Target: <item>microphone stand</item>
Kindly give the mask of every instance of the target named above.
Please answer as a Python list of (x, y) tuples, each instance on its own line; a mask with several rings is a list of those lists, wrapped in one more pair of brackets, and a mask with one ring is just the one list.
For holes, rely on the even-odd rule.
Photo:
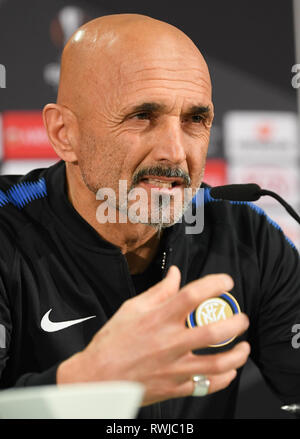
[(260, 195), (268, 195), (276, 199), (279, 203), (283, 205), (283, 206), (292, 217), (300, 224), (300, 217), (292, 207), (282, 198), (276, 193), (268, 190), (261, 189), (260, 191)]

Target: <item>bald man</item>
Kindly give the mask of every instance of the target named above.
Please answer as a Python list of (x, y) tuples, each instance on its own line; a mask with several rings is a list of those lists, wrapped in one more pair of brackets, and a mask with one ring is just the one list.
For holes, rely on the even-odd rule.
[[(210, 77), (205, 60), (189, 38), (173, 26), (145, 16), (125, 14), (101, 17), (82, 26), (70, 39), (63, 52), (57, 103), (44, 106), (43, 117), (50, 141), (61, 160), (57, 165), (19, 177), (2, 177), (0, 197), (1, 242), (0, 265), (0, 366), (2, 387), (118, 380), (138, 381), (145, 387), (141, 417), (233, 417), (241, 368), (245, 364), (252, 345), (252, 356), (277, 394), (286, 402), (295, 402), (300, 395), (300, 370), (299, 351), (292, 346), (291, 327), (299, 320), (300, 300), (299, 256), (278, 227), (253, 205), (212, 201), (208, 188), (202, 181), (213, 115)], [(200, 191), (204, 192), (205, 227), (202, 233), (187, 233), (185, 213)], [(107, 221), (106, 210), (113, 214)], [(126, 194), (120, 194), (120, 182)], [(139, 198), (138, 210), (133, 209)]]

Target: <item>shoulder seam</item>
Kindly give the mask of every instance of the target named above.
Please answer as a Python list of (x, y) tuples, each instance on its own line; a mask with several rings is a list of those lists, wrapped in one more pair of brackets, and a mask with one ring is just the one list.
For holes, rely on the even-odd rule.
[(0, 190), (0, 207), (4, 207), (6, 205), (11, 204), (20, 209), (26, 205), (32, 202), (33, 200), (43, 198), (47, 196), (47, 190), (46, 183), (44, 177), (43, 177), (38, 180), (34, 181), (26, 181), (18, 183), (9, 188), (6, 192)]
[[(248, 201), (228, 201), (229, 204), (234, 205), (240, 205), (247, 206), (249, 207), (259, 215), (264, 216), (269, 224), (270, 224), (276, 229), (282, 233), (284, 237), (291, 247), (297, 251), (297, 249), (295, 245), (292, 240), (285, 235), (282, 229), (274, 220), (270, 218), (262, 208)], [(213, 198), (210, 194), (210, 189), (212, 188), (205, 188), (204, 191), (204, 204), (215, 202), (221, 202), (224, 200)]]

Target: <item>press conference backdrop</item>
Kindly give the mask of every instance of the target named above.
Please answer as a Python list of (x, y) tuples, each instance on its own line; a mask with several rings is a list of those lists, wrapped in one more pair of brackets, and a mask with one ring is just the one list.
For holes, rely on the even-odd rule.
[[(56, 162), (58, 158), (50, 145), (42, 122), (41, 109), (47, 102), (55, 102), (60, 68), (60, 57), (63, 46), (75, 30), (83, 23), (98, 16), (114, 13), (142, 13), (168, 22), (180, 28), (191, 37), (206, 57), (212, 77), (215, 114), (204, 181), (212, 185), (231, 183), (256, 182), (264, 188), (277, 192), (299, 212), (300, 207), (299, 126), (299, 117), (297, 113), (297, 81), (293, 81), (292, 67), (300, 61), (295, 55), (294, 14), (292, 1), (246, 0), (212, 0), (208, 2), (191, 0), (167, 2), (153, 1), (143, 5), (141, 1), (125, 0), (67, 0), (0, 0), (0, 174), (21, 174), (37, 167), (44, 167)], [(255, 366), (248, 362), (242, 377), (236, 418), (282, 418), (290, 416), (280, 411), (280, 402), (267, 387)], [(284, 230), (300, 249), (300, 228), (273, 199), (265, 198), (258, 203)]]

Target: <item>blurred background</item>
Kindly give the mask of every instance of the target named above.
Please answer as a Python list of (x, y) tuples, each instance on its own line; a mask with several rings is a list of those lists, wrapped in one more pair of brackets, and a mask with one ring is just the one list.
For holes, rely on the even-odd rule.
[[(166, 2), (158, 1), (144, 2), (133, 0), (0, 0), (0, 174), (23, 174), (34, 168), (49, 166), (58, 160), (48, 140), (42, 121), (41, 110), (46, 103), (55, 102), (60, 68), (60, 58), (63, 46), (75, 30), (86, 21), (99, 16), (115, 13), (141, 13), (166, 21), (178, 27), (190, 36), (206, 58), (212, 77), (215, 114), (204, 181), (214, 186), (232, 183), (256, 182), (266, 189), (272, 190), (284, 197), (299, 213), (300, 207), (300, 194), (298, 88), (300, 84), (300, 63), (300, 43), (300, 7), (299, 0), (274, 1), (264, 0), (225, 0), (196, 1), (192, 0)], [(236, 418), (289, 418), (280, 409), (280, 402), (267, 387), (254, 364), (249, 360), (243, 373)], [(300, 248), (300, 228), (278, 203), (271, 198), (265, 197), (257, 203), (282, 227), (289, 238)]]

